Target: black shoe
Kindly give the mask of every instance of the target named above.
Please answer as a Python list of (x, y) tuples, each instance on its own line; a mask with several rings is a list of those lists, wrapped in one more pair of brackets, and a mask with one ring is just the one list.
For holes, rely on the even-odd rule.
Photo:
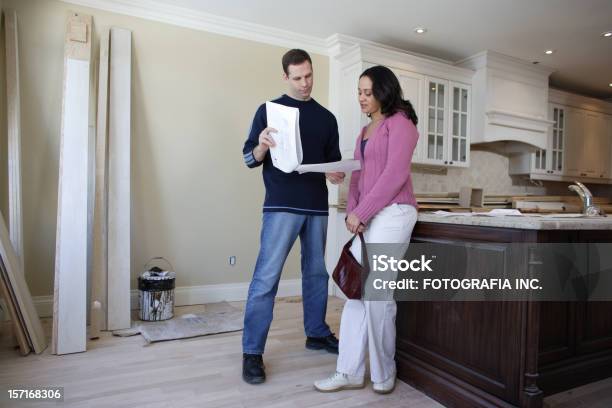
[(338, 354), (338, 339), (332, 334), (325, 337), (307, 337), (305, 345), (307, 349), (315, 350), (319, 350), (324, 349), (328, 352), (334, 354)]
[(265, 382), (265, 375), (264, 366), (263, 362), (262, 355), (255, 354), (251, 354), (243, 353), (243, 371), (242, 375), (244, 381), (250, 384), (260, 384)]

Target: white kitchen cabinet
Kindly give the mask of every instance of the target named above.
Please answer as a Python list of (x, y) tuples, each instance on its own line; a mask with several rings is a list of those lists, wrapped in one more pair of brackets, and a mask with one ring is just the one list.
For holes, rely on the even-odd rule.
[(421, 135), (423, 150), (417, 163), (458, 167), (469, 167), (469, 149), (470, 139), (469, 135), (470, 123), (470, 86), (434, 77), (426, 77), (426, 84), (427, 88), (424, 118), (424, 131)]
[(566, 154), (564, 175), (568, 176), (579, 177), (582, 169), (583, 151), (582, 135), (585, 127), (585, 117), (582, 110), (573, 108), (566, 108), (566, 127), (567, 131), (566, 140)]
[(471, 109), (471, 90), (470, 86), (450, 81), (449, 83), (451, 92), (449, 126), (449, 146), (450, 150), (448, 158), (450, 165), (461, 167), (469, 167), (470, 157), (470, 127), (471, 119), (470, 115)]
[(409, 100), (415, 110), (418, 120), (417, 128), (419, 132), (420, 136), (417, 146), (413, 155), (413, 163), (417, 163), (421, 161), (423, 156), (423, 132), (424, 126), (423, 109), (425, 98), (425, 76), (420, 74), (404, 70), (394, 68), (393, 71), (398, 78), (403, 94), (404, 99)]
[(608, 115), (607, 120), (607, 131), (610, 148), (608, 151), (608, 179), (610, 180), (610, 184), (612, 184), (612, 115)]
[(547, 149), (538, 150), (534, 153), (510, 156), (510, 174), (514, 175), (527, 174), (531, 179), (557, 181), (569, 181), (578, 180), (587, 183), (610, 183), (612, 175), (611, 163), (612, 151), (612, 136), (610, 128), (612, 116), (601, 112), (553, 103), (549, 103), (549, 118), (553, 123), (548, 133)]
[(602, 113), (580, 109), (569, 108), (567, 117), (568, 129), (566, 168), (564, 175), (578, 177), (606, 180), (610, 178), (609, 159), (611, 139), (608, 128), (609, 116)]
[[(469, 167), (471, 92), (470, 86), (473, 74), (471, 70), (416, 55), (364, 44), (347, 48), (331, 58), (330, 91), (331, 108), (337, 115), (340, 133), (340, 146), (344, 158), (352, 157), (356, 139), (362, 127), (368, 123), (368, 118), (361, 113), (357, 99), (357, 88), (359, 75), (367, 68), (376, 65), (384, 65), (391, 69), (397, 76), (403, 91), (404, 98), (410, 100), (419, 119), (417, 126), (420, 137), (412, 159), (413, 164)], [(431, 109), (434, 115), (433, 123), (430, 125), (429, 113)], [(436, 91), (430, 92), (430, 83), (434, 85)]]
[(534, 153), (531, 154), (531, 174), (562, 175), (565, 169), (564, 164), (565, 157), (564, 152), (564, 146), (567, 134), (566, 125), (566, 108), (560, 105), (554, 104), (549, 104), (549, 111), (548, 118), (554, 122), (549, 129), (546, 149), (539, 149)]

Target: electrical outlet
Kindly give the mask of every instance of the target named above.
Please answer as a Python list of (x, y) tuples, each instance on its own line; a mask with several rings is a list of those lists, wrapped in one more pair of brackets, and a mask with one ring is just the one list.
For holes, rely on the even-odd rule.
[(236, 263), (236, 256), (230, 256), (229, 259), (229, 265), (230, 265), (234, 266)]

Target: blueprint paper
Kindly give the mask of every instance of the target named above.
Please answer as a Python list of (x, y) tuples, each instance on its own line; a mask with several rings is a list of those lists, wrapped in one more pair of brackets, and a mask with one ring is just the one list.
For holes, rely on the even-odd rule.
[(328, 163), (312, 164), (306, 164), (298, 166), (296, 169), (300, 174), (310, 172), (339, 172), (350, 173), (353, 171), (360, 169), (360, 160), (350, 159), (348, 160), (344, 160), (333, 162)]

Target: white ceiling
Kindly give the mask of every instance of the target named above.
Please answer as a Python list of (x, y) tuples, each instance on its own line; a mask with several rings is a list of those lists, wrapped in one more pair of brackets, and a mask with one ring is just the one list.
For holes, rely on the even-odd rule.
[[(456, 61), (487, 49), (529, 61), (538, 61), (557, 70), (551, 76), (551, 86), (605, 99), (612, 97), (612, 51), (612, 38), (601, 38), (601, 32), (612, 30), (612, 0), (356, 0), (310, 0), (301, 2), (286, 0), (162, 0), (166, 4), (193, 9), (198, 11), (305, 34), (323, 39), (335, 33), (345, 34), (452, 61)], [(429, 30), (425, 35), (416, 35), (412, 29), (422, 25)], [(555, 49), (554, 55), (544, 55), (546, 49)]]

